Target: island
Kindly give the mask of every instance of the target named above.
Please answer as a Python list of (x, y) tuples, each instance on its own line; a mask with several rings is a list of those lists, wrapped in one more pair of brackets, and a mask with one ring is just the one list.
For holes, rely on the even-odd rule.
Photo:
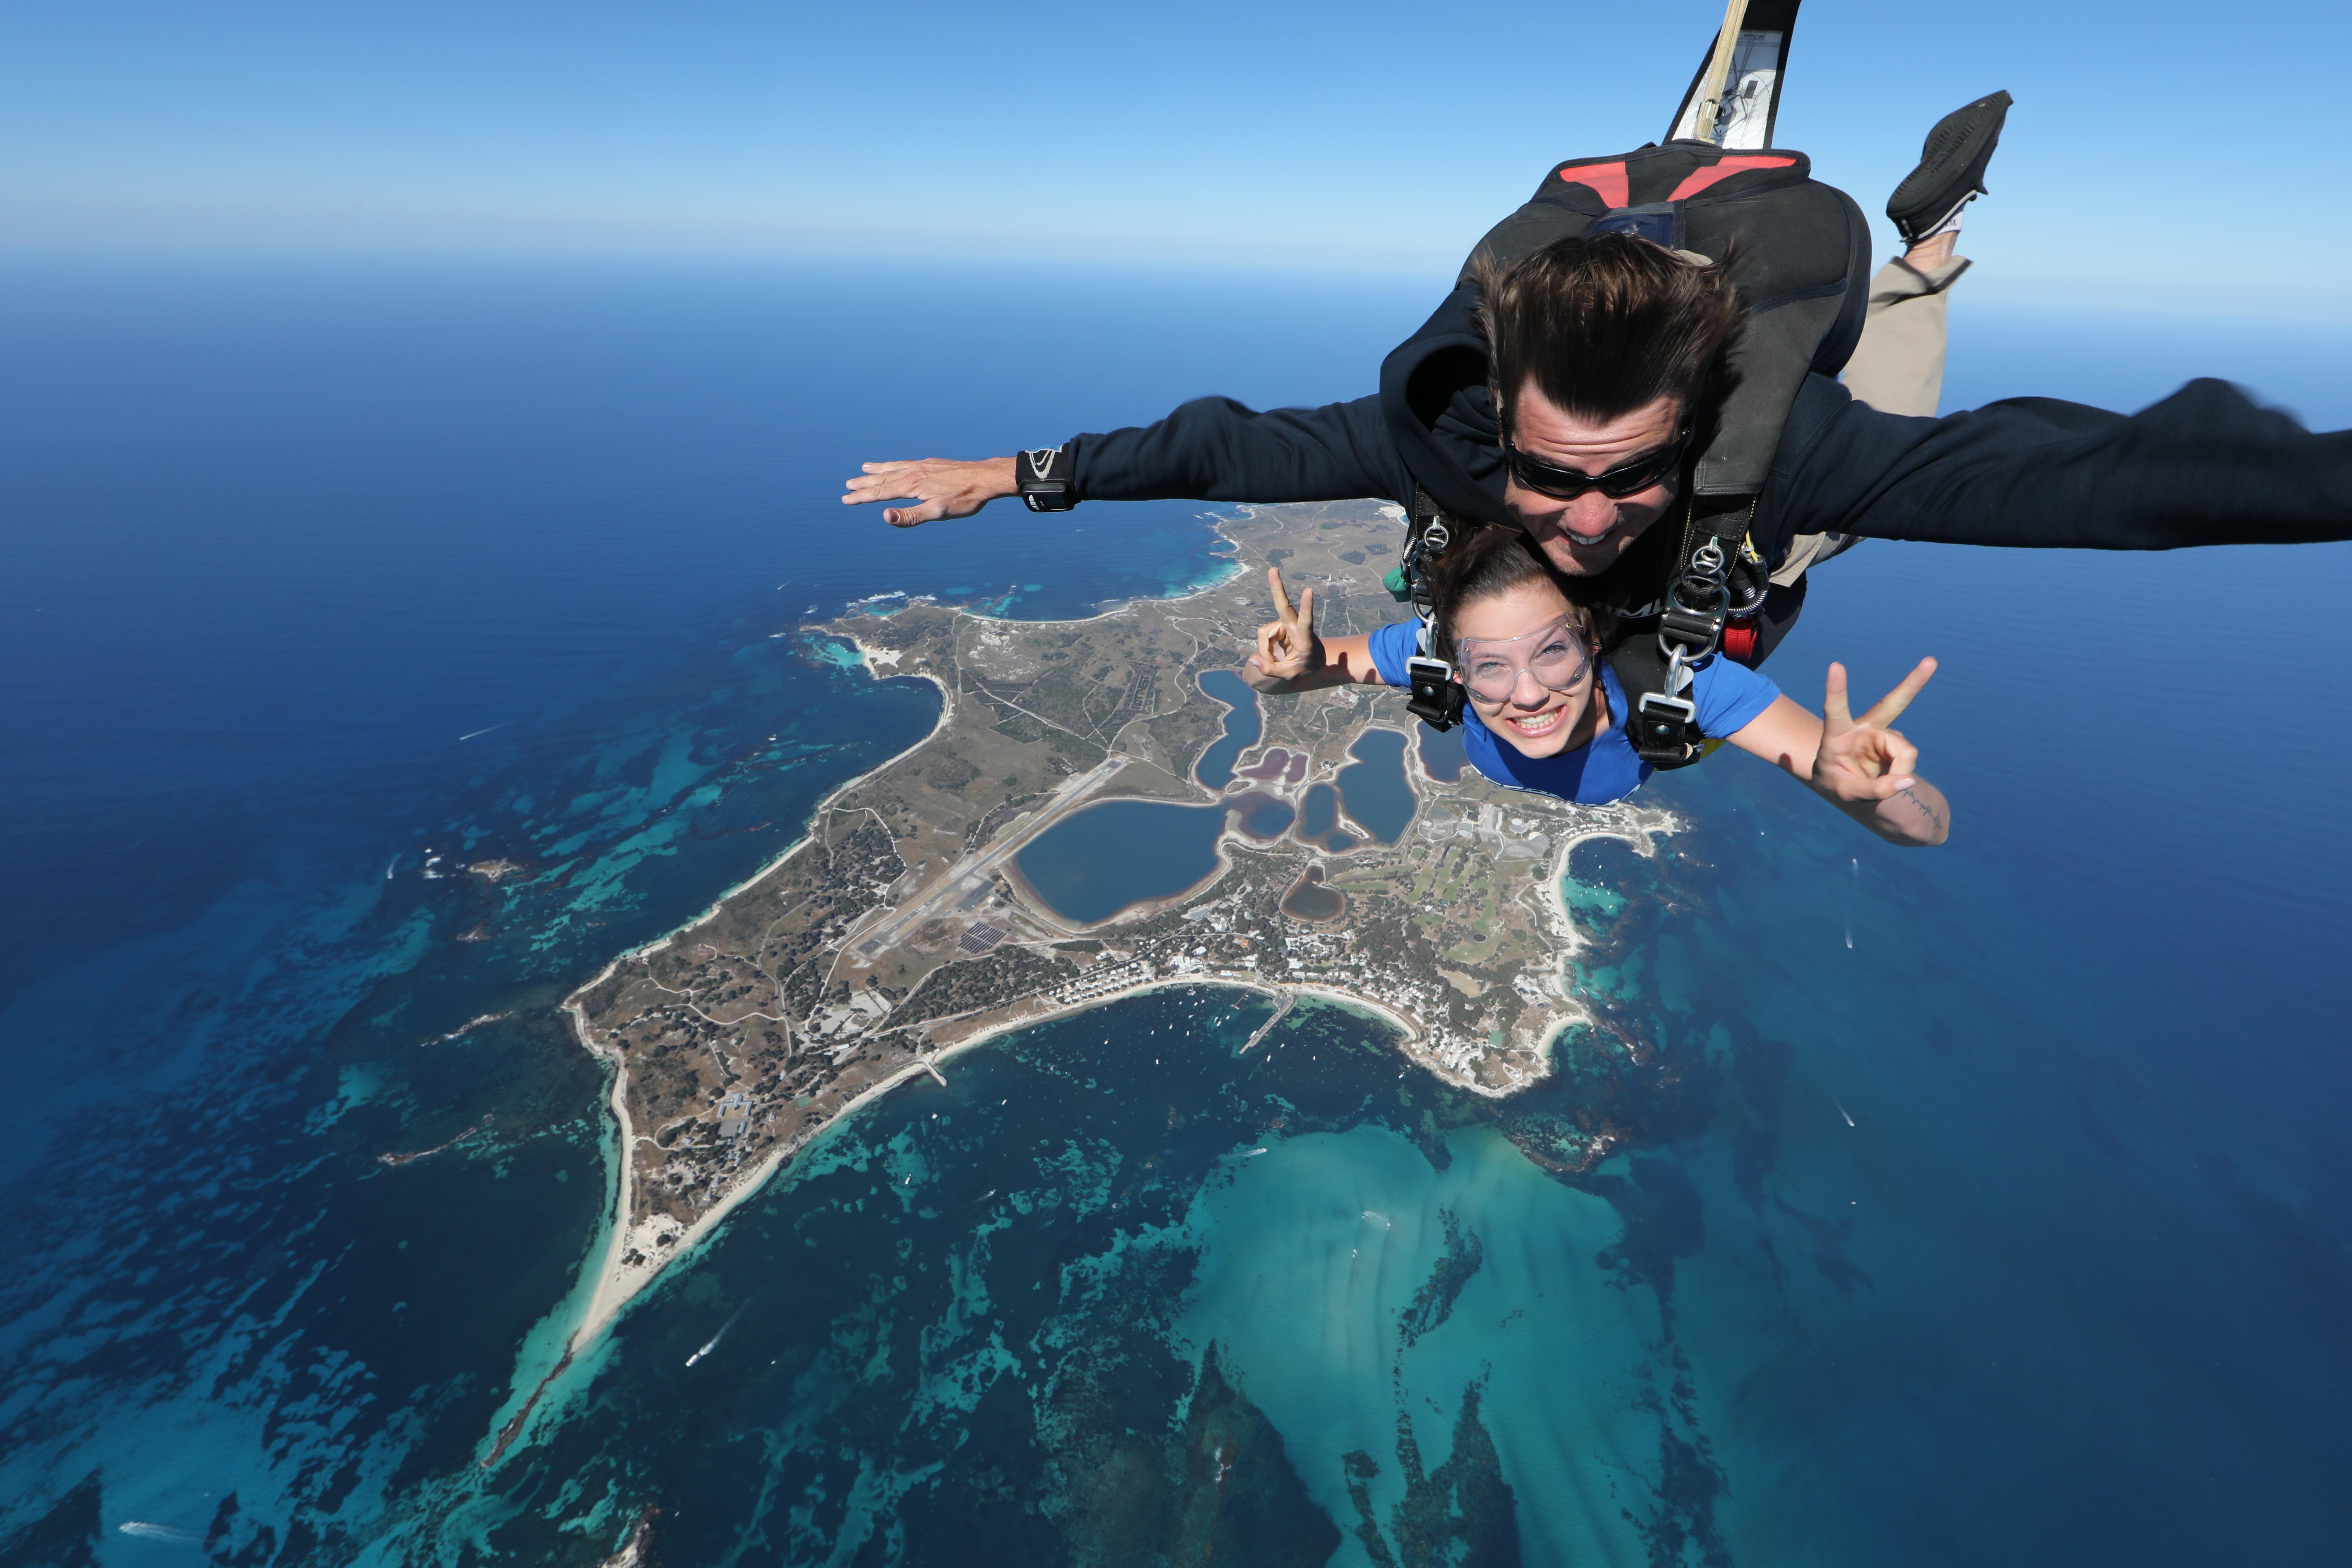
[[(563, 1004), (584, 1046), (609, 1065), (621, 1165), (609, 1244), (575, 1348), (813, 1139), (859, 1105), (988, 1038), (1153, 986), (1210, 983), (1260, 988), (1277, 1003), (1259, 1039), (1294, 1005), (1357, 1007), (1389, 1023), (1400, 1051), (1448, 1082), (1482, 1095), (1506, 1097), (1544, 1077), (1559, 1032), (1594, 1020), (1570, 988), (1579, 936), (1560, 889), (1570, 850), (1583, 838), (1613, 837), (1646, 855), (1678, 825), (1669, 812), (1625, 803), (1593, 808), (1502, 788), (1430, 752), (1400, 693), (1359, 686), (1260, 700), (1232, 672), (1269, 613), (1263, 569), (1278, 563), (1294, 591), (1312, 584), (1326, 633), (1364, 632), (1401, 613), (1378, 583), (1403, 535), (1398, 509), (1359, 502), (1255, 508), (1214, 521), (1237, 559), (1234, 574), (1187, 596), (1135, 602), (1083, 621), (1012, 622), (894, 595), (803, 634), (881, 679), (927, 679), (942, 693), (940, 719), (925, 740), (821, 802), (803, 839), (683, 929), (621, 957)], [(1611, 1135), (1596, 1129), (1583, 1157), (1605, 1153)]]

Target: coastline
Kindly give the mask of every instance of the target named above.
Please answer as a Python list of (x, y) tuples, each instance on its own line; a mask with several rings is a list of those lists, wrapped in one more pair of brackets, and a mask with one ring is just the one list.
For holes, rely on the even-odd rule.
[[(617, 953), (589, 980), (570, 991), (559, 1005), (580, 1045), (611, 1068), (606, 1098), (618, 1136), (614, 1150), (620, 1166), (603, 1257), (586, 1310), (567, 1338), (566, 1362), (573, 1358), (674, 1263), (699, 1246), (737, 1206), (786, 1164), (859, 1109), (926, 1071), (937, 1076), (937, 1064), (1018, 1027), (1048, 1021), (1057, 1014), (992, 1027), (971, 1039), (942, 1047), (925, 1060), (878, 1080), (838, 1109), (824, 1124), (793, 1143), (778, 1147), (737, 1178), (711, 1210), (677, 1233), (650, 1268), (631, 1268), (621, 1263), (640, 1227), (634, 1222), (635, 1176), (631, 1152), (636, 1135), (627, 1107), (628, 1076), (625, 1060), (596, 1045), (579, 1000), (631, 960), (662, 948), (711, 918), (721, 907), (780, 870), (813, 841), (806, 828), (789, 846), (666, 933)], [(870, 679), (915, 679), (929, 681), (941, 694), (941, 708), (932, 726), (916, 742), (830, 790), (810, 811), (811, 826), (844, 796), (932, 742), (956, 717), (956, 692), (931, 671), (898, 671), (899, 650), (876, 648), (851, 632), (827, 633), (848, 644)], [(1089, 616), (1041, 622), (1018, 621), (957, 606), (952, 616), (1019, 626), (1085, 624), (1123, 613), (1143, 600), (1123, 600)], [(1173, 603), (1208, 594), (1238, 574), (1242, 564), (1234, 560), (1211, 580), (1151, 603)], [(1073, 1014), (1129, 993), (1123, 991), (1067, 1010)], [(1221, 854), (1219, 878), (1230, 869)]]
[[(1443, 1081), (1489, 1099), (1503, 1100), (1549, 1076), (1551, 1046), (1570, 1028), (1593, 1025), (1594, 1015), (1564, 988), (1559, 965), (1535, 981), (1554, 1016), (1535, 1043), (1536, 1059), (1511, 1069), (1505, 1082), (1486, 1083), (1464, 1066), (1445, 1032), (1432, 1036), (1386, 1001), (1325, 984), (1225, 970), (1177, 969), (1066, 1002), (1033, 995), (1005, 1005), (1006, 1015), (951, 1041), (929, 1034), (917, 1059), (873, 1081), (823, 1119), (739, 1170), (728, 1172), (709, 1210), (692, 1216), (657, 1211), (638, 1221), (637, 1132), (628, 1106), (634, 1084), (625, 1053), (598, 1045), (583, 1000), (628, 963), (666, 950), (824, 839), (820, 826), (841, 800), (936, 742), (958, 718), (957, 682), (934, 668), (905, 668), (905, 649), (870, 643), (843, 618), (802, 629), (847, 648), (870, 679), (920, 678), (941, 692), (941, 708), (922, 737), (826, 792), (792, 843), (666, 933), (617, 954), (560, 1004), (579, 1043), (612, 1068), (605, 1093), (617, 1136), (607, 1151), (620, 1161), (592, 1289), (566, 1338), (563, 1359), (541, 1384), (541, 1393), (675, 1263), (699, 1250), (740, 1205), (856, 1112), (923, 1073), (946, 1081), (940, 1065), (1002, 1037), (1150, 992), (1187, 986), (1226, 986), (1268, 995), (1282, 1004), (1268, 1029), (1299, 999), (1312, 997), (1387, 1026), (1401, 1054)], [(1269, 850), (1229, 819), (1218, 836), (1216, 871), (1183, 890), (1129, 906), (1104, 921), (1077, 925), (1053, 912), (1008, 858), (1019, 841), (1004, 847), (1006, 881), (1033, 925), (1075, 936), (1100, 932), (1193, 900), (1236, 871), (1236, 845)], [(1100, 623), (1146, 605), (1180, 605), (1231, 584), (1245, 563), (1238, 557), (1183, 593), (1120, 601), (1085, 617), (1025, 622), (929, 602), (921, 607), (996, 628), (1048, 631)], [(1592, 822), (1568, 833), (1554, 852), (1539, 913), (1566, 937), (1559, 962), (1585, 945), (1560, 887), (1572, 848), (1590, 837), (1623, 838), (1645, 856), (1656, 853), (1642, 826)], [(1408, 729), (1372, 723), (1404, 734), (1406, 782), (1422, 811), (1446, 785), (1429, 775)], [(1147, 756), (1122, 755), (1114, 736), (1111, 773), (1087, 782), (1068, 805), (1117, 797), (1107, 791), (1130, 765), (1170, 771)], [(1189, 771), (1171, 775), (1192, 803), (1213, 806), (1226, 799)], [(885, 909), (884, 921), (924, 906), (928, 882)], [(1213, 526), (1254, 518), (1258, 509), (1244, 508), (1236, 519), (1211, 518)], [(519, 1427), (541, 1395), (535, 1392), (509, 1426)], [(1028, 830), (1043, 832), (1062, 806)], [(943, 1017), (934, 1026), (948, 1033), (956, 1020)], [(841, 940), (864, 933), (862, 920)], [(854, 661), (825, 656), (845, 669)]]
[[(813, 841), (807, 831), (756, 871), (721, 892), (706, 907), (662, 936), (617, 953), (596, 975), (567, 994), (560, 1005), (580, 1045), (612, 1068), (606, 1099), (618, 1131), (619, 1186), (598, 1281), (583, 1318), (569, 1337), (570, 1352), (575, 1354), (663, 1271), (772, 1174), (775, 1166), (800, 1151), (852, 1110), (919, 1068), (896, 1074), (852, 1100), (833, 1119), (803, 1141), (769, 1152), (712, 1209), (677, 1237), (659, 1263), (633, 1282), (626, 1276), (642, 1271), (621, 1265), (634, 1237), (634, 1163), (629, 1155), (636, 1136), (627, 1108), (628, 1074), (625, 1062), (595, 1044), (579, 999), (603, 983), (627, 961), (661, 948), (708, 920), (726, 903), (779, 870)], [(954, 715), (954, 693), (929, 672), (900, 678), (927, 679), (942, 692), (940, 716), (920, 740), (827, 793), (811, 810), (812, 825), (845, 794), (930, 742)], [(872, 676), (871, 652), (851, 639)]]
[[(805, 829), (768, 861), (714, 897), (710, 902), (666, 933), (616, 953), (595, 975), (571, 990), (559, 1005), (580, 1046), (611, 1068), (606, 1100), (617, 1128), (618, 1188), (596, 1286), (581, 1322), (567, 1336), (567, 1359), (575, 1355), (667, 1267), (667, 1258), (640, 1280), (628, 1283), (619, 1261), (631, 1246), (635, 1169), (629, 1154), (636, 1135), (626, 1105), (628, 1080), (625, 1062), (595, 1044), (579, 1000), (631, 960), (662, 948), (712, 917), (724, 905), (780, 870), (812, 842), (812, 833)], [(929, 744), (947, 727), (955, 714), (955, 692), (929, 672), (883, 672), (874, 658), (875, 650), (850, 637), (869, 679), (915, 679), (929, 681), (941, 694), (941, 709), (932, 726), (919, 740), (828, 792), (810, 810), (812, 826), (845, 795)], [(784, 1150), (773, 1151), (752, 1169), (753, 1179), (733, 1188), (720, 1203), (673, 1243), (673, 1256), (683, 1251), (734, 1207), (742, 1194), (764, 1181), (773, 1166), (812, 1141), (805, 1140)], [(897, 1074), (888, 1083), (893, 1087), (905, 1076)], [(861, 1104), (869, 1096), (861, 1095), (849, 1105)]]
[[(1213, 986), (1256, 993), (1276, 1000), (1312, 996), (1376, 1018), (1410, 1044), (1422, 1037), (1411, 1022), (1378, 1001), (1312, 984), (1284, 984), (1217, 975), (1181, 974), (1141, 981), (1077, 1002), (991, 1024), (968, 1037), (940, 1046), (922, 1059), (880, 1079), (844, 1104), (820, 1126), (795, 1142), (779, 1146), (740, 1174), (717, 1204), (649, 1258), (650, 1266), (632, 1268), (619, 1264), (641, 1227), (627, 1221), (634, 1200), (634, 1173), (626, 1152), (635, 1135), (625, 1107), (625, 1068), (616, 1062), (608, 1100), (621, 1132), (621, 1173), (606, 1253), (587, 1307), (567, 1342), (567, 1359), (575, 1357), (637, 1297), (705, 1243), (740, 1204), (762, 1189), (778, 1172), (865, 1109), (909, 1081), (928, 1075), (946, 1083), (942, 1068), (960, 1056), (1016, 1033), (1061, 1021), (1139, 995), (1171, 989)], [(578, 1028), (584, 1024), (569, 999), (563, 1005)], [(1474, 1091), (1501, 1099), (1507, 1093), (1464, 1084)], [(610, 1053), (590, 1047), (601, 1059), (611, 1061)]]
[(1661, 813), (1666, 819), (1663, 826), (1625, 829), (1614, 824), (1596, 823), (1586, 825), (1564, 837), (1555, 854), (1550, 871), (1545, 879), (1543, 896), (1549, 900), (1568, 935), (1561, 957), (1570, 959), (1590, 944), (1562, 891), (1562, 883), (1570, 878), (1570, 862), (1575, 848), (1582, 843), (1598, 839), (1612, 839), (1625, 843), (1644, 858), (1654, 858), (1659, 851), (1651, 835), (1657, 832), (1682, 832), (1684, 824), (1669, 813)]

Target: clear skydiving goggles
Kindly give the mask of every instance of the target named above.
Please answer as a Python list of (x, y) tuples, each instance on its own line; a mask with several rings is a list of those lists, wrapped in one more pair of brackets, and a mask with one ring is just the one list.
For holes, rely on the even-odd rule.
[(1454, 638), (1454, 660), (1457, 679), (1481, 703), (1497, 706), (1509, 700), (1517, 689), (1522, 672), (1531, 676), (1539, 686), (1560, 694), (1574, 691), (1588, 683), (1593, 668), (1583, 630), (1573, 616), (1564, 615), (1541, 628), (1509, 638)]

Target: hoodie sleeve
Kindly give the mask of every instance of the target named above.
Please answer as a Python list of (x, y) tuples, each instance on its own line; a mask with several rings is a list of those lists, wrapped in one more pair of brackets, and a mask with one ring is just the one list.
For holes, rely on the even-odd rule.
[(1228, 398), (1204, 398), (1187, 403), (1154, 425), (1076, 437), (1069, 444), (1076, 492), (1080, 499), (1128, 500), (1167, 499), (1265, 502), (1381, 499), (1410, 506), (1412, 480), (1386, 430), (1377, 396), (1311, 409), (1252, 410)]
[(2000, 546), (2149, 550), (2219, 544), (2308, 542), (2352, 538), (2352, 433), (2313, 434), (2286, 414), (2261, 407), (2228, 383), (2202, 378), (2132, 416), (2053, 399), (2019, 398), (1939, 418), (1904, 417), (1870, 410), (1826, 377), (1811, 376), (1791, 412), (1758, 522), (1779, 537), (1828, 531), (1874, 538)]

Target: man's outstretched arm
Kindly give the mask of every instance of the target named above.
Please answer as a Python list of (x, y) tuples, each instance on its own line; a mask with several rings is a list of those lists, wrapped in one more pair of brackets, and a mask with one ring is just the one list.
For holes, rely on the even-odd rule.
[(2147, 550), (2235, 543), (2308, 542), (2352, 538), (2352, 433), (2313, 434), (2285, 414), (2260, 406), (2227, 383), (2200, 379), (2134, 416), (2051, 399), (2015, 399), (1934, 420), (1875, 413), (1819, 376), (1810, 379), (1791, 414), (1765, 503), (1782, 517), (1759, 517), (1759, 525), (1890, 539), (2004, 546)]
[(896, 527), (913, 527), (933, 521), (971, 516), (992, 500), (1018, 494), (1015, 457), (1006, 457), (972, 460), (930, 458), (871, 462), (862, 465), (861, 476), (846, 480), (843, 504), (855, 505), (887, 500), (913, 500), (913, 506), (886, 508), (883, 520)]
[[(1074, 499), (1132, 500), (1166, 499), (1265, 502), (1372, 498), (1408, 502), (1413, 481), (1384, 428), (1377, 397), (1311, 409), (1252, 410), (1230, 399), (1208, 398), (1187, 403), (1154, 425), (1077, 437), (1066, 444)], [(925, 459), (869, 463), (846, 484), (844, 504), (910, 500), (917, 504), (886, 509), (885, 521), (900, 527), (971, 515), (990, 501), (1019, 493), (1014, 457), (974, 460)]]

